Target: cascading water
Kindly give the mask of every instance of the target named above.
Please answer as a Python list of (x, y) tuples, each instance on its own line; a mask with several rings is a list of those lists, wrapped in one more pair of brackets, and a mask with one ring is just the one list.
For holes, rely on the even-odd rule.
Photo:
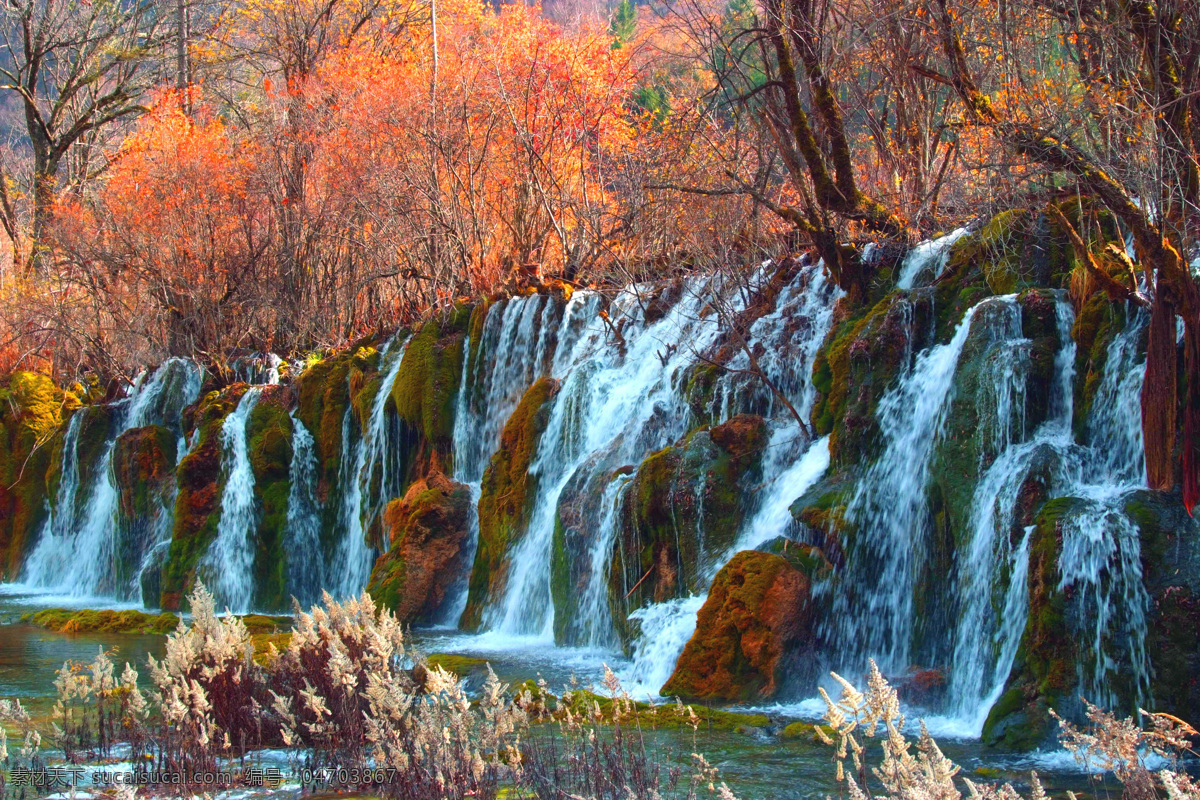
[(983, 474), (974, 493), (965, 551), (959, 554), (958, 591), (960, 613), (949, 671), (948, 715), (960, 722), (960, 734), (977, 737), (991, 707), (1003, 690), (1026, 623), (1028, 555), (1032, 527), (1015, 541), (1012, 535), (1019, 493), (1032, 468), (1071, 445), (1075, 344), (1071, 337), (1072, 309), (1060, 298), (1055, 305), (1059, 343), (1047, 418), (1029, 440), (1012, 442), (1013, 395), (1022, 395), (1030, 341), (1021, 337), (1019, 316), (1004, 347), (1009, 352), (1020, 346), (1022, 357), (1006, 359), (1008, 369), (994, 373), (989, 385), (997, 411), (992, 431), (986, 433), (997, 457)]
[(257, 525), (258, 508), (255, 493), (255, 479), (249, 456), (246, 431), (250, 416), (261, 394), (261, 387), (249, 387), (242, 396), (236, 408), (223, 422), (221, 437), (225, 475), (217, 534), (198, 568), (198, 572), (212, 592), (218, 607), (224, 607), (236, 613), (248, 613), (254, 598), (254, 548), (253, 535)]
[(848, 555), (846, 568), (837, 581), (827, 640), (842, 643), (847, 651), (857, 650), (858, 655), (845, 654), (851, 670), (863, 668), (867, 655), (873, 656), (885, 671), (900, 672), (909, 666), (915, 616), (915, 591), (928, 534), (927, 486), (935, 447), (941, 435), (954, 385), (956, 368), (976, 316), (983, 309), (991, 307), (1006, 315), (1016, 296), (986, 299), (967, 311), (949, 342), (934, 346), (919, 354), (911, 370), (880, 400), (877, 415), (886, 444), (883, 453), (860, 480), (845, 513), (858, 532), (854, 551)]
[(912, 290), (923, 273), (931, 271), (933, 277), (939, 277), (945, 268), (953, 245), (969, 232), (967, 228), (960, 228), (937, 239), (922, 242), (914, 247), (907, 255), (901, 265), (896, 287), (905, 290)]
[(287, 544), (288, 578), (292, 595), (305, 608), (320, 600), (320, 589), (325, 586), (324, 566), (325, 560), (321, 545), (321, 505), (317, 496), (316, 477), (318, 467), (313, 437), (294, 412), (290, 415), (293, 430), (292, 455), (289, 471), (290, 484), (285, 535)]
[[(112, 456), (117, 439), (126, 432), (151, 424), (162, 425), (178, 433), (181, 409), (199, 397), (202, 373), (194, 363), (180, 359), (169, 359), (150, 375), (140, 374), (127, 397), (107, 407), (83, 408), (73, 414), (64, 438), (61, 476), (55, 500), (35, 547), (26, 560), (23, 573), (24, 582), (37, 588), (77, 596), (109, 595), (124, 600), (140, 596), (140, 569), (128, 570), (118, 563), (120, 527), (118, 517), (118, 494), (112, 474)], [(82, 483), (80, 436), (92, 413), (98, 416), (112, 414), (110, 426), (95, 463), (89, 465), (92, 478), (88, 486)], [(170, 530), (170, 505), (166, 505), (153, 527), (155, 535), (129, 555), (140, 568)], [(122, 580), (120, 576), (132, 573), (132, 579)]]
[[(529, 529), (513, 550), (505, 595), (485, 609), (484, 625), (507, 635), (553, 638), (554, 611), (550, 591), (550, 551), (558, 499), (571, 476), (591, 455), (611, 448), (611, 458), (618, 464), (637, 463), (650, 452), (670, 444), (687, 431), (690, 412), (680, 390), (682, 373), (693, 362), (689, 346), (701, 352), (720, 332), (715, 322), (699, 315), (706, 300), (704, 290), (695, 286), (658, 321), (645, 325), (636, 291), (625, 291), (615, 299), (608, 313), (611, 319), (630, 319), (623, 333), (625, 352), (607, 345), (608, 327), (595, 316), (564, 359), (562, 349), (570, 343), (560, 341), (553, 374), (562, 384), (552, 403), (547, 427), (529, 472), (540, 478)], [(571, 302), (596, 302), (581, 292)], [(564, 325), (573, 315), (564, 314)]]
[[(817, 645), (829, 666), (853, 675), (870, 656), (895, 675), (925, 657), (946, 676), (945, 729), (974, 736), (1009, 679), (1028, 617), (1030, 554), (1040, 530), (1021, 503), (1030, 481), (1041, 482), (1047, 497), (1070, 501), (1056, 525), (1061, 541), (1056, 590), (1069, 598), (1070, 625), (1080, 647), (1078, 686), (1092, 700), (1111, 705), (1118, 681), (1144, 698), (1149, 687), (1145, 632), (1149, 601), (1143, 581), (1138, 530), (1122, 508), (1130, 491), (1144, 486), (1139, 404), (1145, 319), (1134, 313), (1110, 346), (1087, 419), (1074, 420), (1075, 362), (1071, 307), (1063, 297), (1054, 301), (1058, 337), (1048, 398), (1036, 415), (1034, 345), (1023, 333), (1023, 302), (1012, 296), (989, 298), (968, 310), (947, 342), (920, 349), (927, 336), (914, 329), (931, 289), (895, 298), (897, 324), (906, 330), (904, 371), (875, 406), (883, 448), (875, 461), (849, 479), (844, 560), (814, 587), (815, 602), (828, 603)], [(608, 303), (596, 293), (579, 291), (567, 301), (537, 293), (494, 303), (464, 350), (452, 439), (453, 478), (472, 490), (466, 562), (477, 546), (480, 483), (506, 423), (530, 384), (545, 375), (560, 382), (531, 464), (531, 518), (507, 555), (507, 578), (484, 606), (483, 625), (495, 639), (544, 646), (555, 639), (612, 651), (620, 646), (610, 604), (612, 561), (639, 463), (691, 431), (748, 412), (766, 419), (768, 443), (752, 487), (746, 486), (741, 526), (731, 546), (706, 539), (708, 476), (700, 473), (680, 501), (695, 510), (699, 556), (696, 587), (706, 585), (735, 552), (808, 533), (792, 516), (792, 504), (825, 477), (831, 461), (831, 438), (815, 438), (808, 428), (817, 394), (811, 378), (818, 351), (831, 330), (840, 293), (818, 264), (800, 264), (771, 297), (768, 266), (730, 292), (719, 278), (694, 278), (669, 289), (632, 286)], [(347, 409), (342, 420), (341, 459), (335, 484), (318, 488), (320, 469), (314, 437), (293, 411), (285, 540), (289, 591), (306, 604), (327, 589), (340, 598), (363, 591), (376, 555), (379, 516), (389, 500), (402, 495), (411, 452), (388, 401), (407, 347), (399, 337), (381, 348), (377, 390), (368, 409)], [(115, 506), (109, 440), (95, 465), (79, 463), (87, 418), (79, 412), (65, 429), (62, 466), (53, 514), (25, 569), (31, 584), (136, 597), (137, 585), (117, 586), (112, 572)], [(221, 425), (223, 491), (218, 532), (199, 570), (224, 606), (247, 612), (254, 601), (254, 539), (259, 513), (245, 430), (261, 390), (252, 387)], [(947, 416), (962, 403), (973, 407), (970, 507), (960, 509), (945, 580), (944, 642), (921, 651), (918, 601), (933, 539), (931, 485), (948, 444)], [(694, 629), (702, 593), (646, 605), (630, 614), (636, 634), (623, 675), (628, 687), (656, 695)], [(199, 394), (199, 376), (164, 409), (163, 371), (143, 380), (115, 408), (114, 434), (154, 421), (179, 433), (179, 409)], [(572, 619), (557, 620), (551, 580), (556, 527), (565, 521), (564, 509), (574, 512)], [(925, 283), (944, 268), (955, 234), (913, 250), (901, 265), (901, 288)], [(725, 335), (751, 298), (772, 297), (773, 309), (744, 331), (745, 347)], [(466, 607), (468, 574), (453, 575), (440, 622), (454, 626)], [(704, 394), (693, 392), (694, 369), (724, 346), (724, 367)], [(139, 570), (145, 574), (158, 564), (171, 526), (166, 497), (163, 516)], [(279, 363), (272, 362), (250, 377), (277, 381)], [(968, 364), (979, 374), (963, 384)]]
[(352, 408), (347, 408), (342, 427), (342, 447), (339, 483), (342, 493), (340, 516), (341, 535), (328, 571), (328, 586), (319, 583), (314, 591), (325, 586), (336, 599), (356, 596), (366, 587), (376, 553), (366, 539), (389, 500), (399, 495), (405, 449), (394, 435), (394, 421), (385, 413), (390, 392), (400, 368), (408, 342), (407, 338), (402, 341), (389, 340), (379, 355), (383, 379), (373, 399), (365, 430), (352, 442)]
[[(498, 445), (503, 425), (517, 405), (528, 386), (548, 370), (547, 359), (559, 341), (559, 314), (563, 313), (562, 326), (563, 341), (573, 341), (580, 327), (578, 310), (589, 303), (584, 299), (573, 299), (564, 310), (553, 298), (536, 295), (503, 301), (489, 310), (479, 342), (466, 341), (465, 353), (475, 353), (474, 361), (469, 357), (463, 358), (463, 370), (456, 402), (452, 447), (454, 480), (467, 485), (471, 493), (465, 563), (472, 563), (478, 543), (479, 529), (478, 506), (482, 476), (493, 453)], [(441, 623), (450, 626), (456, 626), (467, 604), (468, 575), (463, 574), (448, 591)]]
[(578, 615), (583, 642), (590, 647), (616, 649), (619, 644), (614, 631), (611, 611), (608, 600), (608, 586), (601, 576), (607, 576), (619, 523), (619, 517), (626, 493), (632, 481), (632, 475), (618, 475), (605, 487), (601, 503), (602, 510), (597, 533), (587, 554), (590, 575), (593, 579), (589, 580), (579, 602)]

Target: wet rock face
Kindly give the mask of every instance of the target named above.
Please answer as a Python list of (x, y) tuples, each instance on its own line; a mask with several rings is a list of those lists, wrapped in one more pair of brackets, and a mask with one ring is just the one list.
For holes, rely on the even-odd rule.
[(881, 435), (876, 415), (877, 404), (896, 377), (909, 367), (914, 354), (924, 345), (932, 324), (932, 309), (927, 292), (909, 294), (896, 292), (882, 299), (872, 308), (851, 313), (846, 305), (839, 305), (836, 324), (817, 356), (813, 372), (813, 384), (819, 393), (812, 420), (817, 435), (830, 434), (832, 460), (835, 467), (848, 467), (862, 463), (873, 456), (879, 445)]
[(468, 486), (453, 481), (440, 473), (435, 472), (413, 484), (402, 499), (392, 501), (386, 509), (384, 521), (390, 532), (390, 548), (374, 565), (367, 591), (381, 604), (393, 611), (402, 623), (423, 624), (436, 622), (446, 600), (446, 589), (454, 583), (449, 577), (460, 574), (465, 568), (471, 495)]
[(615, 546), (609, 580), (611, 613), (623, 640), (631, 634), (624, 622), (629, 613), (651, 602), (658, 602), (703, 590), (704, 575), (726, 554), (738, 535), (747, 505), (743, 494), (758, 473), (767, 440), (766, 423), (756, 415), (738, 415), (720, 426), (692, 431), (677, 444), (652, 454), (642, 462), (625, 497), (622, 523)]
[(53, 453), (61, 448), (62, 413), (65, 403), (75, 399), (56, 388), (49, 377), (31, 372), (15, 372), (6, 385), (0, 385), (0, 556), (0, 570), (9, 579), (15, 579), (20, 570), (22, 561), (45, 517), (45, 501), (48, 495), (47, 480)]
[(677, 662), (674, 673), (661, 690), (663, 695), (700, 700), (742, 701), (773, 697), (779, 690), (789, 663), (810, 638), (811, 625), (808, 578), (781, 556), (755, 551), (742, 551), (716, 575), (707, 600), (697, 615), (697, 629)]
[(540, 378), (528, 389), (504, 427), (499, 446), (482, 478), (479, 505), (479, 541), (469, 583), (468, 602), (459, 626), (470, 631), (481, 625), (483, 609), (489, 600), (498, 597), (506, 584), (509, 566), (508, 559), (511, 548), (528, 529), (538, 476), (529, 472), (547, 426), (553, 399), (560, 385), (554, 379)]
[[(116, 563), (118, 585), (124, 586), (140, 566), (143, 555), (153, 548), (160, 533), (158, 526), (168, 512), (167, 506), (173, 499), (177, 443), (177, 436), (164, 426), (151, 425), (126, 431), (115, 441), (111, 464), (118, 497), (119, 536)], [(146, 597), (152, 603), (159, 597), (156, 575), (154, 583)]]
[(256, 602), (254, 608), (270, 610), (287, 610), (289, 603), (285, 534), (290, 486), (290, 468), (293, 428), (289, 412), (294, 397), (290, 387), (269, 386), (264, 388), (247, 422), (247, 448), (255, 480), (255, 497), (259, 515), (254, 533), (255, 551), (254, 565)]
[(466, 333), (470, 326), (471, 312), (470, 307), (457, 307), (444, 317), (436, 317), (425, 323), (409, 340), (395, 383), (389, 388), (398, 417), (429, 451), (429, 458), (445, 460), (450, 454), (454, 422), (454, 403), (462, 373)]
[(1060, 498), (1047, 503), (1038, 516), (1030, 550), (1029, 579), (1029, 619), (1005, 691), (989, 713), (982, 732), (984, 742), (989, 745), (1024, 750), (1033, 749), (1052, 735), (1049, 709), (1055, 708), (1074, 682), (1077, 654), (1070, 639), (1067, 622), (1066, 599), (1058, 588), (1058, 561), (1061, 555), (1061, 520), (1075, 511), (1076, 501), (1070, 498)]
[(620, 464), (616, 458), (619, 440), (607, 449), (597, 453), (577, 469), (560, 494), (556, 511), (556, 523), (551, 552), (551, 589), (555, 612), (554, 625), (556, 643), (563, 645), (586, 645), (601, 626), (612, 627), (607, 608), (601, 621), (581, 614), (581, 606), (595, 577), (594, 550), (603, 547), (604, 523), (618, 524), (611, 518), (623, 498), (608, 491), (615, 481), (629, 481), (634, 467)]
[(221, 468), (222, 454), (221, 433), (224, 420), (235, 408), (248, 387), (244, 384), (235, 384), (223, 390), (211, 392), (183, 411), (184, 434), (196, 437), (195, 446), (182, 458), (176, 471), (178, 489), (171, 542), (167, 560), (162, 569), (160, 606), (164, 610), (180, 611), (183, 598), (190, 589), (196, 564), (216, 535), (219, 523), (222, 482)]
[(1194, 723), (1200, 704), (1200, 522), (1186, 514), (1179, 494), (1144, 490), (1133, 493), (1125, 502), (1125, 511), (1138, 525), (1142, 547), (1143, 571), (1151, 603), (1148, 615), (1146, 651), (1153, 667), (1153, 710), (1174, 714)]

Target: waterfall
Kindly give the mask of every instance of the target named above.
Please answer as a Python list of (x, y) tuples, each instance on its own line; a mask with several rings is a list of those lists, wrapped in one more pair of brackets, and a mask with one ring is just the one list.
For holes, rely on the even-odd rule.
[(321, 505), (317, 496), (316, 478), (318, 469), (314, 438), (294, 412), (290, 414), (293, 432), (292, 443), (292, 457), (289, 467), (290, 483), (285, 534), (287, 546), (289, 584), (292, 595), (305, 608), (320, 600), (320, 589), (325, 586), (324, 566), (325, 562), (321, 546)]
[(648, 605), (633, 612), (629, 617), (640, 623), (640, 635), (634, 646), (630, 667), (621, 674), (623, 684), (631, 696), (640, 697), (645, 696), (656, 697), (673, 672), (676, 661), (694, 632), (696, 625), (696, 617), (707, 596), (691, 596)]
[(1113, 689), (1113, 680), (1121, 663), (1131, 666), (1135, 700), (1140, 704), (1149, 699), (1149, 668), (1145, 646), (1146, 615), (1151, 603), (1143, 583), (1139, 529), (1117, 506), (1102, 501), (1088, 503), (1084, 512), (1073, 516), (1063, 525), (1058, 590), (1068, 592), (1070, 610), (1085, 657), (1076, 662), (1080, 692), (1090, 702), (1109, 709), (1121, 708)]
[[(472, 564), (479, 537), (478, 503), (483, 479), (505, 425), (532, 383), (547, 375), (560, 387), (544, 410), (546, 425), (530, 461), (529, 519), (505, 555), (507, 573), (484, 603), (482, 624), (492, 638), (543, 647), (558, 640), (613, 651), (629, 646), (621, 675), (630, 689), (657, 695), (693, 631), (707, 585), (736, 552), (807, 533), (791, 509), (809, 491), (845, 503), (843, 535), (829, 546), (830, 575), (814, 578), (813, 601), (821, 606), (814, 657), (845, 674), (855, 674), (872, 657), (892, 676), (920, 665), (944, 673), (943, 729), (975, 737), (1009, 682), (1029, 620), (1030, 552), (1042, 553), (1049, 519), (1060, 550), (1053, 589), (1064, 597), (1080, 692), (1104, 706), (1150, 695), (1150, 666), (1145, 641), (1150, 602), (1144, 583), (1138, 526), (1123, 511), (1131, 492), (1145, 487), (1139, 406), (1147, 319), (1133, 308), (1108, 345), (1089, 412), (1076, 420), (1074, 314), (1064, 293), (990, 297), (968, 309), (947, 341), (920, 349), (929, 288), (895, 294), (888, 322), (907, 329), (902, 371), (875, 404), (879, 449), (869, 465), (831, 464), (837, 438), (815, 436), (809, 427), (817, 397), (811, 374), (842, 294), (819, 263), (794, 262), (778, 272), (768, 263), (738, 283), (724, 276), (694, 276), (668, 286), (629, 286), (611, 299), (583, 289), (568, 299), (536, 293), (495, 302), (465, 344), (452, 429), (452, 478), (472, 492), (464, 561)], [(185, 455), (180, 412), (199, 396), (201, 373), (192, 363), (174, 360), (139, 378), (126, 398), (108, 406), (79, 409), (64, 428), (58, 483), (50, 514), (25, 564), (24, 580), (44, 589), (133, 600), (162, 564), (169, 546), (175, 486), (164, 487), (151, 521), (124, 540), (113, 450), (121, 434), (153, 423), (180, 437), (176, 461)], [(341, 418), (341, 450), (335, 485), (324, 487), (314, 435), (293, 411), (284, 542), (288, 590), (305, 604), (325, 590), (343, 598), (363, 591), (378, 553), (381, 514), (404, 491), (414, 447), (389, 402), (408, 344), (399, 335), (379, 348), (378, 390), (366, 409), (351, 403)], [(682, 446), (686, 435), (740, 414), (756, 414), (766, 421), (767, 447), (742, 484), (741, 527), (714, 539), (712, 479), (703, 472), (673, 486), (696, 525), (697, 566), (674, 598), (633, 610), (631, 627), (611, 618), (612, 560), (628, 524), (638, 466), (659, 449)], [(221, 487), (217, 533), (197, 569), (222, 604), (239, 613), (252, 608), (259, 506), (246, 428), (264, 389), (254, 385), (220, 425)], [(897, 269), (901, 289), (922, 285), (943, 270), (961, 230), (911, 250)], [(570, 530), (571, 598), (556, 609), (552, 585), (557, 526)], [(441, 625), (455, 626), (466, 606), (469, 571), (447, 576)], [(277, 382), (284, 364), (277, 358), (255, 357), (237, 365), (239, 376)], [(750, 308), (758, 316), (734, 338), (729, 330)], [(946, 494), (947, 473), (964, 484), (956, 497)], [(1060, 500), (1046, 516), (1034, 516), (1046, 498)], [(131, 567), (118, 563), (134, 538)], [(933, 554), (946, 572), (931, 577)], [(675, 536), (693, 534), (680, 522)]]
[[(548, 371), (547, 361), (561, 338), (569, 347), (579, 329), (580, 310), (595, 303), (595, 295), (580, 293), (567, 302), (565, 309), (554, 298), (535, 295), (504, 300), (489, 308), (479, 342), (465, 341), (462, 375), (455, 403), (455, 417), (452, 443), (453, 479), (468, 486), (471, 493), (465, 563), (473, 563), (479, 535), (478, 501), (480, 496), (482, 475), (498, 445), (503, 427), (528, 386)], [(441, 624), (452, 626), (457, 624), (466, 606), (469, 574), (462, 574), (448, 593)]]
[(590, 578), (580, 599), (578, 611), (578, 620), (583, 632), (582, 641), (588, 646), (615, 650), (619, 645), (614, 629), (608, 598), (608, 586), (607, 579), (614, 543), (620, 522), (619, 518), (625, 495), (632, 480), (632, 475), (619, 475), (605, 487), (601, 503), (601, 514), (597, 533), (587, 554)]
[(236, 408), (222, 423), (221, 439), (225, 474), (217, 533), (198, 568), (199, 573), (214, 596), (218, 607), (224, 607), (236, 613), (248, 613), (254, 598), (254, 535), (258, 519), (258, 506), (255, 494), (255, 477), (250, 463), (246, 431), (250, 416), (261, 394), (261, 387), (249, 387), (242, 396)]
[(833, 629), (828, 640), (839, 642), (852, 653), (851, 663), (860, 669), (870, 653), (884, 670), (899, 672), (909, 667), (915, 617), (914, 596), (928, 533), (927, 489), (932, 458), (944, 424), (959, 359), (970, 333), (973, 321), (982, 309), (997, 308), (1006, 318), (1015, 303), (1015, 296), (988, 298), (968, 310), (948, 343), (936, 345), (920, 353), (910, 371), (879, 401), (877, 415), (885, 441), (885, 450), (859, 481), (845, 515), (856, 531), (855, 550), (849, 554), (844, 574), (840, 576), (828, 625)]
[(933, 277), (939, 277), (945, 269), (953, 245), (970, 231), (966, 228), (960, 228), (938, 239), (923, 241), (911, 249), (902, 262), (896, 284), (898, 289), (909, 290), (913, 289), (922, 273), (932, 269)]
[(388, 501), (400, 494), (404, 456), (403, 446), (393, 434), (395, 428), (394, 419), (386, 413), (388, 399), (407, 348), (408, 340), (389, 340), (380, 353), (380, 370), (384, 376), (373, 399), (366, 427), (352, 444), (352, 407), (347, 407), (342, 427), (342, 445), (338, 484), (343, 492), (339, 523), (342, 533), (327, 575), (330, 579), (328, 589), (335, 598), (351, 597), (361, 593), (367, 585), (376, 554), (367, 541), (368, 533), (380, 518)]
[[(1029, 476), (1041, 473), (1049, 483), (1047, 496), (1077, 498), (1077, 505), (1063, 521), (1058, 590), (1072, 597), (1071, 617), (1088, 657), (1077, 663), (1080, 690), (1093, 702), (1112, 707), (1111, 679), (1118, 665), (1110, 653), (1118, 649), (1133, 671), (1134, 690), (1140, 699), (1148, 696), (1149, 680), (1144, 641), (1148, 599), (1142, 579), (1138, 530), (1120, 508), (1126, 493), (1141, 486), (1144, 473), (1138, 407), (1144, 365), (1137, 363), (1137, 342), (1145, 330), (1144, 319), (1134, 318), (1109, 346), (1103, 377), (1087, 423), (1092, 441), (1079, 445), (1072, 435), (1075, 344), (1071, 337), (1072, 311), (1061, 298), (1055, 308), (1060, 347), (1055, 357), (1048, 417), (1029, 439), (1009, 445), (983, 474), (974, 492), (967, 544), (958, 571), (960, 612), (949, 673), (947, 715), (958, 722), (952, 729), (961, 735), (978, 737), (989, 710), (1004, 690), (1028, 617), (1028, 566), (1031, 526), (1018, 540), (1011, 536), (1020, 489)], [(995, 383), (1004, 383), (1008, 376), (996, 373)]]
[[(722, 328), (705, 309), (721, 287), (698, 280), (684, 286), (682, 294), (660, 319), (647, 323), (642, 312), (642, 287), (631, 287), (615, 299), (609, 313), (614, 325), (623, 325), (624, 353), (612, 344), (593, 295), (578, 292), (566, 306), (556, 337), (551, 374), (562, 382), (529, 472), (540, 477), (529, 528), (510, 553), (511, 570), (503, 598), (494, 598), (485, 610), (484, 626), (504, 634), (547, 641), (553, 637), (555, 611), (551, 603), (549, 564), (558, 503), (567, 483), (578, 480), (602, 494), (585, 553), (587, 575), (571, 625), (579, 642), (602, 648), (616, 645), (608, 607), (608, 577), (621, 506), (633, 476), (606, 477), (616, 466), (639, 463), (650, 453), (675, 442), (696, 424), (684, 393), (686, 371), (721, 338)], [(738, 548), (750, 548), (785, 532), (792, 522), (787, 507), (824, 473), (829, 461), (828, 439), (811, 444), (805, 428), (780, 401), (780, 394), (805, 422), (816, 399), (810, 376), (816, 355), (833, 322), (833, 306), (842, 293), (827, 279), (820, 264), (808, 264), (780, 291), (773, 310), (754, 322), (748, 338), (758, 353), (757, 365), (774, 387), (746, 374), (751, 366), (746, 350), (734, 353), (713, 394), (712, 422), (719, 422), (741, 411), (766, 414), (771, 434), (755, 513), (749, 514)], [(645, 674), (669, 673), (693, 627), (701, 596), (644, 611), (677, 635), (646, 649), (647, 626), (634, 646)], [(497, 393), (495, 374), (513, 374), (512, 366), (500, 360), (491, 369), (490, 393)], [(481, 427), (460, 415), (455, 439)], [(512, 306), (503, 310), (504, 319), (531, 319), (528, 309), (518, 317)], [(542, 361), (539, 356), (517, 383), (525, 385)], [(731, 295), (731, 314), (744, 306), (745, 296)], [(766, 267), (754, 278), (759, 289), (765, 284), (769, 271)], [(498, 337), (489, 315), (484, 336)], [(713, 574), (725, 561), (704, 559)], [(456, 465), (468, 479), (474, 475), (466, 470), (456, 454)], [(508, 392), (512, 406), (519, 392)]]
[(787, 533), (794, 523), (791, 511), (792, 504), (823, 476), (830, 464), (829, 436), (822, 437), (796, 457), (793, 444), (798, 432), (792, 427), (779, 427), (769, 445), (764, 484), (758, 509), (744, 526), (737, 542), (718, 567), (739, 551), (754, 549), (776, 537)]
[[(1012, 444), (1012, 397), (1023, 393), (1024, 375), (1015, 387), (1016, 364), (1028, 365), (1027, 357), (1009, 359), (1008, 368), (994, 373), (991, 394), (997, 398), (997, 428), (990, 437), (1000, 454), (981, 477), (973, 496), (965, 552), (959, 552), (957, 597), (960, 611), (949, 669), (948, 715), (960, 721), (959, 733), (978, 737), (989, 710), (1004, 689), (1027, 619), (1027, 572), (1031, 527), (1014, 543), (1011, 534), (1021, 485), (1036, 466), (1048, 466), (1054, 457), (1072, 446), (1073, 379), (1076, 348), (1070, 333), (1074, 315), (1069, 304), (1060, 297), (1055, 304), (1059, 347), (1055, 357), (1048, 417), (1029, 440)], [(1010, 339), (1002, 345), (1011, 353), (1014, 347), (1029, 344), (1020, 334), (1019, 319)]]
[[(109, 595), (125, 601), (139, 596), (138, 576), (123, 584), (118, 578), (122, 571), (117, 561), (118, 517), (118, 494), (112, 474), (112, 454), (117, 440), (124, 432), (157, 423), (178, 432), (181, 409), (198, 398), (202, 375), (196, 364), (182, 359), (168, 359), (149, 375), (139, 374), (127, 397), (108, 406), (83, 407), (73, 414), (67, 428), (61, 453), (62, 470), (55, 500), (35, 546), (24, 564), (23, 581), (31, 586), (75, 596)], [(110, 431), (100, 445), (99, 456), (91, 466), (91, 485), (81, 483), (80, 434), (89, 414), (111, 415)], [(156, 536), (136, 557), (137, 565), (144, 567), (146, 558), (170, 531), (170, 519), (161, 519), (155, 524)], [(163, 508), (163, 516), (168, 517), (172, 507)]]
[[(661, 319), (646, 325), (637, 286), (620, 293), (608, 311), (611, 321), (624, 320), (624, 352), (610, 345), (607, 323), (593, 315), (579, 339), (560, 341), (554, 357), (554, 375), (562, 384), (552, 403), (547, 427), (529, 472), (539, 477), (533, 513), (527, 532), (510, 552), (510, 571), (504, 596), (493, 600), (485, 610), (484, 625), (507, 635), (552, 639), (554, 616), (550, 590), (550, 550), (559, 495), (575, 471), (593, 454), (609, 449), (616, 463), (637, 463), (649, 453), (674, 442), (689, 429), (690, 412), (681, 390), (683, 373), (693, 362), (695, 353), (704, 352), (721, 333), (716, 321), (701, 315), (711, 287), (696, 282)], [(583, 292), (571, 299), (583, 303), (590, 300)], [(567, 313), (564, 326), (573, 318)]]

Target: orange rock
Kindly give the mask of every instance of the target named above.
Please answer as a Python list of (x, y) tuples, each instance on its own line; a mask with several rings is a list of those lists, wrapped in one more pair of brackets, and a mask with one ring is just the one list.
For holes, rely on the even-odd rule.
[(665, 695), (691, 699), (738, 701), (769, 697), (777, 692), (786, 658), (801, 648), (810, 637), (809, 579), (779, 555), (755, 551), (744, 551), (737, 554), (716, 576), (707, 600), (698, 614), (696, 631), (678, 660), (673, 674), (661, 691)]
[(426, 623), (435, 621), (453, 581), (465, 568), (470, 491), (465, 485), (456, 483), (439, 472), (431, 472), (428, 476), (412, 484), (402, 499), (392, 501), (385, 510), (384, 521), (390, 532), (391, 547), (375, 564), (367, 590), (378, 602), (392, 610), (403, 623)]

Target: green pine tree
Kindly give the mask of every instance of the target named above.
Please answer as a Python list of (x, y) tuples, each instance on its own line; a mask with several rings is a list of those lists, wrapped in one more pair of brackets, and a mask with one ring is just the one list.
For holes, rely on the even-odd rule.
[(619, 49), (626, 43), (630, 41), (635, 33), (638, 15), (637, 9), (630, 0), (622, 0), (614, 12), (610, 20), (609, 31), (614, 40), (612, 45), (613, 49)]

